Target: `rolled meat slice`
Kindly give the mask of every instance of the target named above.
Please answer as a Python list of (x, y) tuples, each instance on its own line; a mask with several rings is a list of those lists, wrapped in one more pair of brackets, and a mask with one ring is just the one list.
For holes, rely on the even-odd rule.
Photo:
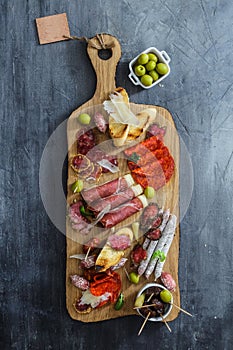
[(102, 199), (100, 199), (94, 202), (88, 207), (89, 209), (97, 214), (103, 210), (107, 205), (110, 205), (110, 210), (115, 208), (132, 199), (143, 193), (143, 189), (140, 185), (136, 185), (126, 189), (125, 191), (115, 194), (112, 195)]
[(104, 215), (104, 216), (100, 221), (105, 228), (110, 228), (116, 225), (132, 215), (136, 213), (148, 205), (145, 195), (140, 195), (139, 197), (135, 197), (135, 198), (119, 207)]
[(107, 197), (111, 195), (116, 194), (123, 191), (133, 185), (134, 181), (131, 175), (129, 174), (128, 174), (124, 176), (119, 178), (118, 178), (106, 183), (81, 192), (83, 199), (87, 202), (85, 203), (90, 204), (98, 199)]

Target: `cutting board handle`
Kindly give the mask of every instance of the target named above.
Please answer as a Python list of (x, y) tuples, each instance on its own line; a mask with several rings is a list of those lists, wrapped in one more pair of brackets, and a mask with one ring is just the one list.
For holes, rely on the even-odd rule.
[[(101, 39), (102, 37), (104, 43), (107, 47), (111, 45), (111, 48), (106, 50), (111, 50), (111, 54), (112, 54), (110, 58), (106, 60), (99, 58), (99, 52), (102, 48), (98, 49), (96, 47), (100, 47), (100, 43), (97, 37), (92, 38), (88, 44), (87, 48), (87, 52), (91, 61), (97, 77), (96, 90), (92, 99), (92, 103), (101, 103), (110, 96), (108, 94), (116, 88), (115, 79), (116, 68), (121, 56), (121, 47), (119, 42), (114, 36), (107, 34), (101, 34)], [(95, 47), (92, 46), (94, 44)]]

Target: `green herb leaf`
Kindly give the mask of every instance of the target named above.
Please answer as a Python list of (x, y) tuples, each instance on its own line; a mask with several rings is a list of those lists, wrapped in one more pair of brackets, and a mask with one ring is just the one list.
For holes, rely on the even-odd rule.
[(131, 156), (129, 158), (132, 162), (137, 163), (140, 158), (140, 156), (135, 152), (133, 152)]
[(86, 207), (82, 206), (80, 208), (80, 212), (83, 216), (87, 217), (85, 216), (94, 216), (93, 212), (90, 211), (84, 208)]
[(164, 252), (161, 252), (160, 259), (159, 257), (160, 262), (164, 262), (166, 258), (166, 254), (165, 256)]
[(166, 255), (164, 254), (165, 253), (159, 250), (158, 250), (156, 251), (152, 254), (151, 260), (153, 260), (157, 258), (158, 258), (160, 262), (164, 262), (166, 258)]

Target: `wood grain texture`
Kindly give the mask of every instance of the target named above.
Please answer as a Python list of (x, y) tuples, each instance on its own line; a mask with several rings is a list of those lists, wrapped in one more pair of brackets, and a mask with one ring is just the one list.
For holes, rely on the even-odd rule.
[[(67, 219), (67, 259), (66, 282), (66, 301), (68, 312), (73, 319), (80, 320), (84, 322), (95, 322), (113, 318), (137, 314), (133, 307), (135, 298), (140, 288), (148, 281), (143, 276), (140, 280), (140, 283), (136, 286), (128, 281), (127, 277), (123, 269), (119, 270), (122, 282), (122, 289), (124, 293), (126, 302), (123, 308), (117, 312), (114, 310), (113, 305), (108, 305), (94, 310), (88, 314), (78, 314), (73, 307), (74, 301), (81, 296), (81, 292), (71, 284), (69, 276), (76, 273), (80, 273), (76, 259), (70, 259), (69, 257), (75, 254), (82, 253), (82, 245), (78, 233), (72, 230), (69, 219)], [(77, 116), (81, 113), (87, 113), (93, 115), (95, 110), (99, 111), (103, 102), (115, 88), (115, 71), (121, 52), (119, 42), (114, 38), (108, 35), (103, 36), (105, 42), (114, 41), (114, 46), (112, 49), (112, 57), (106, 61), (101, 60), (98, 55), (98, 50), (88, 45), (87, 51), (97, 76), (97, 83), (96, 90), (92, 99), (74, 111), (69, 118), (67, 125), (68, 149), (68, 161), (70, 164), (71, 158), (77, 153), (76, 132), (83, 127), (77, 123)], [(175, 173), (167, 185), (157, 191), (155, 199), (160, 207), (169, 208), (177, 217), (179, 223), (179, 140), (175, 126), (171, 115), (165, 108), (148, 105), (139, 105), (130, 103), (131, 109), (135, 114), (149, 107), (156, 109), (157, 115), (156, 122), (160, 125), (166, 127), (165, 143), (172, 154), (176, 164)], [(165, 271), (169, 271), (175, 279), (177, 284), (177, 288), (174, 294), (174, 302), (180, 306), (180, 295), (178, 279), (179, 238), (179, 224), (174, 239), (165, 264)], [(74, 199), (79, 199), (79, 195), (74, 195), (71, 190), (71, 186), (75, 179), (75, 175), (71, 167), (68, 168), (67, 197), (68, 204), (72, 204)], [(116, 230), (121, 227), (128, 226), (134, 222), (139, 220), (140, 214), (139, 212), (116, 226)], [(123, 162), (119, 165), (121, 170), (120, 175), (124, 175), (129, 172), (126, 161), (119, 150), (118, 156)], [(106, 174), (100, 178), (100, 184), (113, 179), (117, 175), (110, 174)], [(174, 307), (171, 313), (167, 318), (167, 321), (173, 321), (178, 315), (178, 310)], [(99, 143), (106, 141), (106, 136), (104, 135), (98, 139)], [(149, 280), (151, 283), (154, 279), (153, 273)], [(126, 269), (129, 269), (130, 260), (126, 265)], [(97, 231), (94, 228), (92, 234), (95, 235)], [(126, 257), (130, 256), (130, 251), (127, 251)], [(116, 149), (112, 146), (113, 151)], [(132, 248), (136, 243), (135, 241)]]

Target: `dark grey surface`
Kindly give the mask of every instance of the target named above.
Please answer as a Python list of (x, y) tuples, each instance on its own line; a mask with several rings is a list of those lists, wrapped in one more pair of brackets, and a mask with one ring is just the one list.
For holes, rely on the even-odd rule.
[[(233, 349), (233, 322), (232, 243), (233, 221), (232, 217), (233, 175), (232, 107), (233, 95), (233, 3), (228, 0), (202, 0), (132, 1), (72, 0), (68, 1), (0, 0), (0, 46), (1, 152), (0, 156), (1, 260), (1, 323), (2, 349), (142, 349)], [(179, 132), (186, 144), (192, 158), (195, 180), (194, 190), (191, 204), (181, 226), (179, 273), (182, 306), (195, 314), (192, 319), (182, 313), (171, 325), (172, 334), (162, 325), (148, 324), (140, 337), (136, 336), (141, 320), (137, 317), (130, 317), (94, 324), (82, 324), (71, 319), (67, 313), (65, 303), (65, 238), (53, 225), (47, 216), (40, 198), (38, 181), (39, 163), (46, 141), (59, 124), (68, 117), (71, 111), (91, 97), (95, 88), (95, 77), (86, 54), (85, 44), (74, 41), (38, 46), (34, 18), (62, 12), (67, 12), (72, 34), (90, 37), (99, 32), (107, 32), (118, 37), (122, 46), (122, 58), (117, 70), (117, 84), (126, 87), (132, 102), (163, 105), (172, 112)], [(134, 87), (127, 77), (129, 60), (141, 51), (150, 46), (165, 49), (171, 57), (171, 74), (164, 82), (164, 87), (156, 87), (148, 91)]]

